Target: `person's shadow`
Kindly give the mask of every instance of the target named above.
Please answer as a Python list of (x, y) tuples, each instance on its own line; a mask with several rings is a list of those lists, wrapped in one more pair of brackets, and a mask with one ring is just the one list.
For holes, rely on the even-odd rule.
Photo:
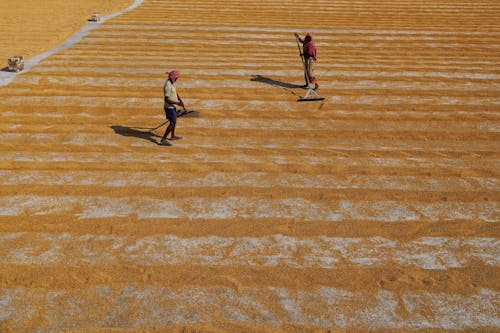
[(285, 90), (294, 95), (300, 97), (297, 93), (296, 93), (291, 89), (298, 88), (304, 88), (304, 86), (279, 81), (266, 77), (259, 75), (253, 75), (253, 77), (249, 80), (256, 82), (258, 82), (266, 84), (285, 89)]
[(254, 75), (251, 79), (251, 81), (263, 83), (279, 87), (292, 89), (295, 88), (299, 88), (304, 87), (296, 84), (292, 84), (275, 80), (270, 78), (259, 75)]
[(161, 138), (161, 136), (151, 132), (152, 131), (143, 131), (130, 127), (118, 125), (113, 125), (109, 127), (115, 132), (115, 133), (123, 136), (132, 137), (136, 137), (142, 139), (147, 140), (156, 144), (159, 142), (155, 139), (157, 138)]

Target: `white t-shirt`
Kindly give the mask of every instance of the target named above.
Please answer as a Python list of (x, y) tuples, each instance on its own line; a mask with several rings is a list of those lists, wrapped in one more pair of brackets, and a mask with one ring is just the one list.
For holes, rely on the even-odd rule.
[(163, 88), (164, 90), (165, 103), (164, 104), (165, 107), (170, 107), (175, 105), (167, 102), (167, 98), (171, 101), (175, 102), (179, 102), (177, 95), (175, 84), (174, 84), (168, 79), (165, 83)]

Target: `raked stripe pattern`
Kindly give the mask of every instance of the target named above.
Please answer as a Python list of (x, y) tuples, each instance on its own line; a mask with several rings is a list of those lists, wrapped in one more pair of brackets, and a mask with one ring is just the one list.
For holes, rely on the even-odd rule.
[[(308, 4), (315, 25), (303, 20), (303, 2), (221, 0), (217, 1), (185, 1), (136, 0), (130, 10), (80, 33), (70, 42), (43, 57), (0, 89), (0, 331), (44, 332), (108, 330), (136, 331), (193, 330), (268, 332), (351, 330), (499, 330), (500, 218), (499, 158), (500, 106), (500, 43), (499, 6), (491, 1), (316, 1)], [(188, 107), (202, 112), (200, 118), (180, 118), (176, 134), (185, 137), (169, 147), (157, 146), (165, 128), (153, 129), (164, 121), (162, 91), (166, 70), (181, 70), (177, 89)], [(312, 31), (316, 37), (319, 59), (316, 69), (324, 102), (297, 103), (297, 98), (304, 95), (302, 67), (292, 33)]]

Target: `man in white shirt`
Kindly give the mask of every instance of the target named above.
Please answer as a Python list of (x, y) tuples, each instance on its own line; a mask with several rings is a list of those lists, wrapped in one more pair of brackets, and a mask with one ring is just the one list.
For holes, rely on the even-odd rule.
[[(159, 144), (162, 145), (171, 146), (172, 144), (167, 140), (178, 140), (183, 138), (179, 136), (175, 136), (175, 129), (176, 125), (177, 115), (176, 105), (178, 105), (185, 109), (184, 104), (182, 100), (179, 96), (176, 91), (175, 83), (181, 74), (178, 71), (174, 70), (173, 71), (167, 72), (168, 78), (163, 87), (164, 91), (164, 108), (167, 120), (170, 122)], [(170, 132), (172, 133), (170, 139), (166, 138)]]

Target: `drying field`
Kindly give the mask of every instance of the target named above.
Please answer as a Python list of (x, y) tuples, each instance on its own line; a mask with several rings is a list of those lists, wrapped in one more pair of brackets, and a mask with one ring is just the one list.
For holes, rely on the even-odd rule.
[[(500, 126), (500, 3), (496, 1), (391, 0), (355, 1), (304, 1), (244, 0), (173, 1), (146, 0), (139, 6), (98, 26), (79, 42), (50, 56), (0, 90), (0, 332), (36, 332), (165, 331), (254, 332), (413, 331), (479, 330), (484, 332), (500, 330), (499, 136)], [(169, 148), (156, 145), (165, 129), (147, 130), (164, 122), (162, 92), (166, 69), (182, 72), (177, 87), (188, 108), (202, 112), (199, 118), (179, 118), (176, 134), (184, 137)], [(317, 66), (322, 102), (297, 103), (304, 78), (293, 33), (314, 32), (320, 57)]]
[(66, 40), (77, 30), (83, 27), (94, 11), (98, 12), (103, 16), (123, 9), (131, 4), (133, 0), (18, 0), (0, 0), (0, 12), (2, 16), (0, 23), (0, 70), (8, 65), (7, 58), (17, 55), (21, 55), (25, 58), (29, 58), (61, 44)]

